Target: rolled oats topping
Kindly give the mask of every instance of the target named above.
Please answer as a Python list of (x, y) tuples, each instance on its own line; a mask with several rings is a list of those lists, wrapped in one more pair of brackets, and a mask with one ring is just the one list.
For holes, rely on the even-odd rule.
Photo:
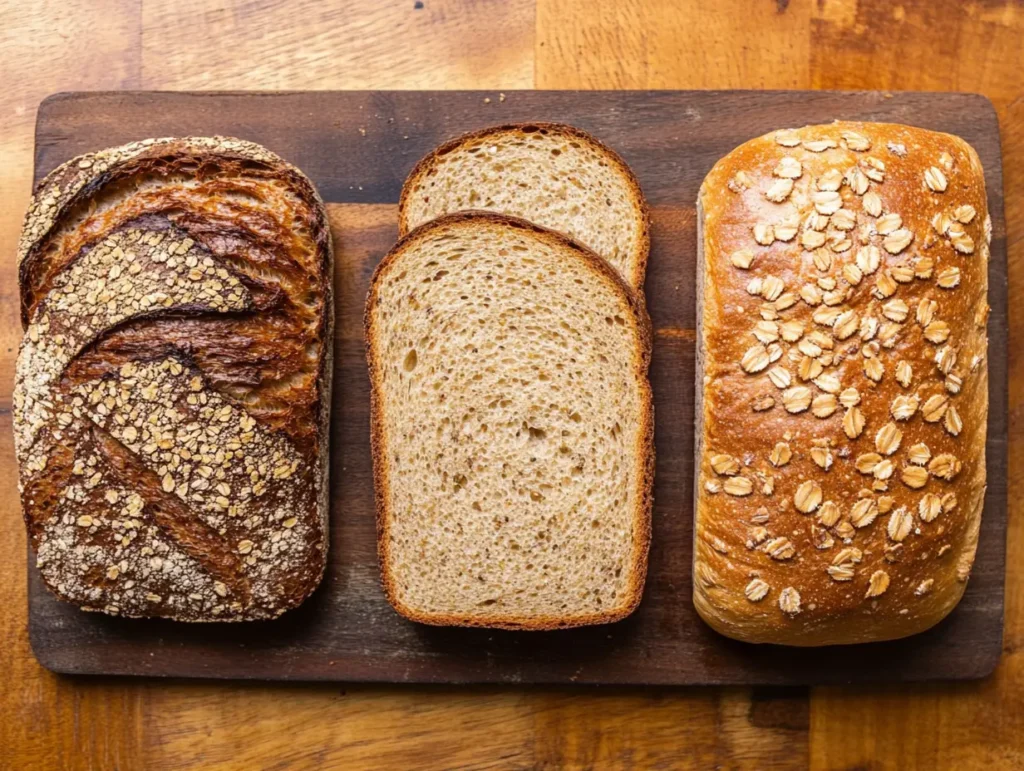
[(750, 268), (754, 260), (755, 255), (752, 249), (746, 248), (737, 250), (730, 255), (730, 262), (736, 267), (745, 270)]
[(901, 542), (909, 535), (913, 528), (914, 524), (912, 515), (906, 508), (901, 506), (893, 511), (890, 516), (887, 527), (887, 533), (889, 538), (895, 542)]
[(927, 464), (928, 472), (933, 476), (950, 482), (960, 472), (962, 465), (960, 461), (954, 455), (947, 453), (943, 453), (932, 458)]
[(867, 598), (871, 598), (878, 597), (884, 594), (888, 588), (890, 583), (889, 575), (884, 571), (878, 570), (871, 575), (866, 595)]
[(802, 176), (802, 165), (797, 159), (791, 156), (783, 156), (773, 171), (774, 175), (781, 178), (785, 178), (793, 180), (798, 179)]
[(805, 386), (794, 386), (783, 391), (783, 404), (787, 412), (794, 413), (798, 413), (807, 410), (811, 403), (812, 399), (812, 390)]
[(855, 439), (859, 437), (863, 431), (866, 425), (866, 421), (862, 413), (858, 407), (856, 405), (848, 407), (844, 415), (842, 425), (844, 432), (849, 439)]
[(830, 138), (820, 138), (822, 139), (806, 140), (802, 142), (804, 148), (815, 153), (820, 153), (833, 148), (837, 147), (837, 142)]
[(941, 503), (941, 499), (936, 494), (928, 493), (921, 498), (919, 504), (919, 515), (922, 521), (927, 522), (932, 522), (938, 517), (942, 510)]
[(753, 578), (747, 585), (745, 589), (745, 595), (750, 602), (759, 602), (767, 596), (770, 590), (770, 586), (766, 582), (759, 578)]
[(841, 513), (839, 506), (832, 501), (824, 501), (819, 508), (817, 516), (819, 524), (825, 527), (832, 527), (838, 523)]
[(822, 500), (822, 488), (816, 481), (805, 481), (798, 486), (794, 496), (794, 504), (799, 512), (806, 513), (811, 513), (819, 506)]
[(770, 454), (769, 459), (773, 466), (778, 467), (786, 465), (790, 460), (792, 456), (792, 452), (788, 443), (784, 442), (780, 442), (775, 445)]
[(901, 479), (905, 485), (916, 490), (924, 487), (928, 481), (928, 471), (920, 466), (914, 465), (904, 467), (901, 473)]
[(924, 175), (924, 180), (928, 189), (934, 192), (945, 192), (948, 183), (944, 174), (940, 168), (933, 166), (925, 170)]
[(793, 190), (794, 184), (792, 179), (784, 178), (773, 180), (765, 192), (765, 197), (770, 201), (777, 203), (781, 203), (785, 201)]
[(912, 418), (917, 411), (919, 403), (919, 399), (916, 394), (910, 395), (899, 394), (893, 401), (890, 407), (890, 414), (898, 421), (906, 421)]
[(844, 582), (853, 580), (856, 572), (856, 567), (862, 560), (863, 555), (860, 549), (853, 547), (848, 547), (840, 550), (836, 553), (827, 569), (829, 576), (834, 580), (838, 582)]
[(917, 465), (925, 465), (931, 457), (931, 452), (927, 445), (919, 442), (908, 449), (907, 458), (910, 463)]
[(862, 498), (855, 502), (850, 511), (850, 522), (856, 528), (864, 528), (869, 526), (874, 522), (878, 515), (878, 509), (877, 502), (870, 498)]
[(881, 216), (883, 210), (880, 196), (875, 191), (870, 191), (865, 194), (862, 201), (863, 210), (867, 214), (876, 218)]
[(739, 476), (734, 476), (726, 479), (723, 485), (723, 488), (727, 494), (734, 496), (741, 497), (750, 495), (753, 491), (753, 484), (751, 480), (745, 477)]
[(779, 607), (786, 615), (795, 616), (801, 612), (801, 598), (800, 594), (795, 588), (790, 586), (783, 589), (780, 594), (779, 599)]
[(721, 475), (730, 476), (738, 474), (740, 469), (740, 464), (735, 458), (727, 454), (716, 454), (711, 456), (710, 461), (715, 473)]
[(773, 559), (782, 561), (791, 559), (796, 553), (795, 548), (788, 538), (782, 537), (769, 540), (761, 548)]

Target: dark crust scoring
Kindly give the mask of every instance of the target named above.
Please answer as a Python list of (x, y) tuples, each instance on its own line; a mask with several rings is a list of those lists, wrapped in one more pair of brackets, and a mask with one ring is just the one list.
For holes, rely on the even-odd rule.
[[(159, 616), (186, 621), (234, 621), (275, 616), (301, 603), (319, 583), (326, 565), (328, 440), (333, 331), (333, 256), (326, 212), (318, 194), (306, 176), (260, 145), (227, 137), (190, 137), (146, 140), (74, 158), (51, 172), (38, 186), (28, 212), (18, 254), (22, 320), (27, 330), (40, 309), (60, 328), (62, 310), (44, 307), (50, 294), (66, 291), (61, 280), (94, 250), (120, 237), (143, 233), (167, 238), (165, 243), (195, 243), (187, 254), (209, 259), (251, 301), (234, 309), (193, 302), (133, 314), (99, 333), (71, 358), (55, 387), (67, 399), (85, 382), (118, 383), (120, 367), (172, 361), (201, 382), (201, 392), (233, 415), (251, 415), (259, 440), (273, 443), (302, 464), (292, 481), (268, 480), (267, 506), (285, 486), (292, 490), (306, 563), (271, 569), (269, 580), (279, 585), (260, 604), (249, 606), (248, 578), (242, 575), (240, 558), (205, 525), (182, 520), (193, 516), (183, 500), (160, 490), (160, 480), (102, 426), (76, 420), (65, 433), (83, 438), (82, 453), (102, 444), (98, 466), (111, 484), (140, 492), (146, 501), (145, 518), (159, 524), (160, 537), (183, 551), (203, 568), (221, 566), (210, 574), (240, 592), (215, 615), (207, 604), (186, 607), (156, 602), (145, 608), (130, 605), (113, 612), (107, 591), (111, 581), (85, 577), (100, 594), (68, 596), (51, 582), (54, 572), (43, 571), (49, 589), (84, 608), (135, 616)], [(48, 526), (39, 516), (53, 515), (52, 502), (71, 477), (66, 474), (34, 477), (26, 465), (32, 449), (24, 440), (20, 449), (24, 514), (36, 549)], [(20, 372), (15, 391), (23, 401), (33, 388)], [(84, 543), (114, 548), (104, 529)], [(153, 579), (166, 588), (165, 601), (178, 590), (173, 579)], [(132, 189), (137, 180), (155, 179), (153, 188)], [(311, 366), (305, 351), (312, 344), (320, 350)], [(53, 426), (42, 429), (39, 441), (51, 442)], [(144, 270), (156, 268), (142, 247)], [(258, 554), (265, 545), (257, 541), (249, 554)], [(86, 502), (82, 510), (96, 511), (95, 502)]]
[[(404, 236), (379, 263), (371, 279), (364, 317), (366, 352), (370, 379), (371, 429), (379, 565), (382, 584), (388, 600), (398, 613), (413, 621), (432, 625), (479, 627), (533, 631), (550, 630), (616, 622), (630, 615), (640, 603), (646, 577), (651, 536), (651, 518), (655, 464), (653, 399), (647, 376), (652, 351), (653, 335), (643, 296), (628, 286), (616, 270), (597, 254), (560, 233), (518, 218), (486, 211), (467, 211), (447, 215), (423, 224)], [(453, 614), (423, 614), (398, 601), (394, 580), (389, 573), (388, 534), (388, 488), (386, 419), (382, 413), (380, 388), (382, 364), (377, 357), (374, 312), (378, 302), (377, 287), (385, 275), (409, 247), (425, 236), (438, 230), (455, 230), (478, 225), (494, 225), (522, 230), (580, 260), (617, 292), (634, 320), (640, 343), (636, 353), (636, 377), (641, 389), (641, 400), (645, 406), (636, 455), (639, 468), (640, 492), (635, 518), (633, 585), (624, 606), (608, 612), (574, 617), (541, 616), (526, 618), (504, 616), (469, 618)]]
[(552, 133), (566, 135), (588, 143), (609, 159), (624, 176), (633, 195), (633, 200), (641, 215), (642, 229), (633, 258), (635, 265), (633, 275), (627, 277), (627, 283), (636, 288), (642, 288), (647, 268), (650, 246), (650, 211), (636, 175), (620, 155), (588, 132), (570, 125), (548, 122), (530, 122), (498, 125), (466, 133), (444, 143), (416, 163), (403, 185), (399, 201), (399, 224), (401, 236), (410, 232), (407, 214), (407, 202), (417, 184), (428, 172), (438, 158), (474, 141), (507, 133), (526, 133), (535, 130), (545, 130)]
[[(941, 621), (960, 601), (973, 562), (984, 498), (987, 405), (986, 314), (988, 216), (982, 170), (975, 151), (959, 137), (901, 125), (839, 122), (793, 130), (797, 147), (782, 146), (774, 132), (745, 143), (718, 162), (703, 183), (699, 197), (698, 358), (693, 599), (700, 616), (718, 632), (741, 641), (812, 646), (887, 640), (918, 633)], [(863, 370), (861, 331), (834, 342), (846, 358), (824, 371), (838, 374), (842, 388), (857, 387), (866, 424), (861, 435), (849, 438), (841, 426), (845, 407), (822, 419), (807, 411), (791, 415), (783, 408), (781, 387), (775, 387), (763, 371), (745, 375), (739, 359), (756, 340), (751, 334), (764, 299), (747, 293), (748, 281), (771, 274), (783, 280), (787, 293), (829, 275), (846, 287), (840, 267), (854, 262), (860, 224), (878, 222), (845, 180), (840, 189), (844, 206), (858, 215), (851, 250), (833, 254), (833, 268), (824, 272), (800, 245), (809, 203), (796, 202), (802, 223), (795, 239), (763, 246), (751, 235), (755, 223), (781, 221), (803, 189), (798, 185), (785, 204), (769, 202), (764, 192), (778, 179), (772, 169), (787, 154), (803, 162), (802, 184), (832, 169), (865, 168), (868, 155), (885, 161), (884, 181), (870, 182), (884, 213), (896, 213), (915, 237), (910, 246), (893, 253), (881, 247), (881, 267), (855, 285), (841, 307), (888, 322), (881, 306), (890, 299), (903, 299), (910, 308), (893, 344), (876, 352), (885, 369), (879, 383), (870, 381)], [(886, 490), (875, 488), (872, 498), (892, 497), (891, 507), (868, 524), (843, 532), (795, 509), (795, 490), (802, 480), (820, 482), (823, 499), (836, 502), (848, 527), (852, 505), (874, 479), (854, 469), (857, 457), (876, 452), (876, 432), (891, 421), (903, 432), (902, 445), (890, 457), (896, 467)], [(959, 391), (946, 393), (934, 356), (943, 345), (926, 339), (915, 314), (919, 300), (937, 300), (936, 318), (949, 323), (949, 344), (960, 352), (953, 371), (964, 379)], [(954, 453), (963, 468), (951, 482), (931, 475), (923, 489), (911, 489), (900, 476), (910, 465), (907, 449), (917, 443), (928, 444), (932, 456)], [(923, 422), (922, 407), (907, 420), (896, 420), (889, 410), (896, 397), (943, 394), (959, 411), (963, 427), (956, 436), (939, 422)], [(711, 468), (710, 457), (720, 452), (740, 460), (740, 474), (755, 479), (755, 492), (742, 498), (704, 488), (728, 479)], [(958, 254), (931, 220), (966, 203), (977, 213), (962, 226), (974, 244), (973, 254)], [(794, 557), (773, 560), (760, 545), (748, 545), (756, 509), (765, 508), (768, 540), (785, 535), (796, 549)], [(915, 265), (921, 257), (935, 262), (930, 274), (901, 283), (885, 299), (871, 296), (879, 276), (899, 266)], [(918, 512), (924, 494), (955, 494), (958, 505), (927, 521)], [(804, 320), (806, 330), (834, 331), (810, 319), (814, 310), (798, 295), (795, 306), (778, 312), (779, 320)], [(851, 579), (825, 572), (846, 546), (861, 550)], [(832, 437), (832, 468), (824, 472), (809, 456), (816, 437)], [(768, 452), (791, 431), (792, 460), (776, 469), (769, 463)], [(789, 585), (801, 593), (800, 612), (783, 613), (779, 592)], [(799, 378), (797, 365), (785, 354), (776, 362), (792, 372), (792, 386), (808, 386), (815, 397), (823, 392)], [(748, 271), (729, 264), (731, 254), (748, 247), (757, 255)], [(744, 589), (756, 577), (771, 586), (763, 600), (747, 600)], [(936, 276), (954, 266), (959, 268), (959, 286), (940, 289)], [(842, 133), (853, 131), (871, 141), (870, 149), (848, 147)], [(945, 168), (946, 185), (930, 185), (924, 175), (933, 165)], [(765, 412), (751, 411), (754, 398), (769, 392), (777, 404)], [(823, 138), (834, 140), (837, 146), (817, 153), (799, 143)], [(912, 383), (897, 383), (897, 361), (912, 362)], [(911, 516), (910, 532), (902, 531), (892, 513), (905, 506)], [(758, 473), (774, 476), (774, 496), (759, 491)], [(872, 596), (871, 575), (884, 571), (888, 583)], [(881, 235), (872, 235), (870, 243), (882, 245)]]

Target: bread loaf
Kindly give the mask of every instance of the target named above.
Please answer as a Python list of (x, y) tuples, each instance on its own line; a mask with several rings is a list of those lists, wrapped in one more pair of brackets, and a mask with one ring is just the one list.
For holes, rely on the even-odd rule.
[(653, 473), (653, 410), (647, 376), (652, 337), (643, 302), (603, 259), (561, 235), (521, 220), (490, 213), (463, 213), (435, 219), (404, 237), (379, 265), (373, 277), (366, 307), (367, 352), (372, 386), (372, 435), (382, 577), (388, 599), (403, 616), (424, 623), (528, 629), (549, 629), (615, 621), (631, 613), (640, 600), (646, 572)]
[(447, 213), (468, 210), (487, 210), (518, 216), (565, 234), (598, 253), (614, 266), (634, 289), (643, 286), (649, 247), (649, 217), (646, 203), (633, 172), (615, 152), (581, 129), (559, 124), (536, 123), (498, 126), (466, 134), (444, 144), (418, 163), (404, 184), (400, 200), (400, 227), (403, 234), (426, 221)]
[(323, 204), (307, 178), (265, 148), (235, 138), (151, 139), (75, 158), (52, 172), (38, 187), (27, 215), (18, 253), (22, 319), (27, 329), (18, 355), (14, 402), (14, 428), (24, 515), (43, 581), (57, 596), (91, 610), (126, 616), (159, 616), (188, 622), (272, 618), (301, 603), (317, 585), (324, 570), (327, 545), (327, 458), (332, 318), (330, 237)]
[(984, 497), (987, 405), (987, 268), (991, 230), (982, 169), (974, 149), (957, 137), (899, 125), (838, 123), (778, 131), (748, 142), (721, 160), (703, 182), (699, 196), (698, 338), (699, 353), (695, 491), (694, 601), (699, 614), (717, 631), (739, 640), (808, 646), (885, 640), (918, 633), (945, 617), (961, 598), (974, 561)]

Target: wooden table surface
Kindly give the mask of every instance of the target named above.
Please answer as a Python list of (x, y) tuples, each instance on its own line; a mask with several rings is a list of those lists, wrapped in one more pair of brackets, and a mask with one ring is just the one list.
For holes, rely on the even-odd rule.
[[(0, 266), (0, 309), (12, 330), (18, 310), (13, 255), (32, 176), (32, 133), (37, 103), (52, 91), (88, 89), (590, 88), (865, 88), (980, 92), (994, 101), (1001, 122), (1010, 269), (1011, 336), (1024, 333), (1015, 300), (1024, 298), (1024, 6), (1020, 0), (602, 0), (218, 0), (0, 0)], [(15, 489), (10, 393), (18, 339), (0, 340), (0, 484), (9, 491), (0, 507), (0, 769), (627, 768), (1003, 769), (1024, 767), (1024, 501), (1012, 494), (1024, 475), (1020, 421), (1024, 381), (1021, 356), (1010, 347), (1010, 507), (1004, 657), (995, 675), (983, 683), (859, 688), (629, 690), (292, 686), (61, 678), (35, 663), (26, 634), (26, 546)]]

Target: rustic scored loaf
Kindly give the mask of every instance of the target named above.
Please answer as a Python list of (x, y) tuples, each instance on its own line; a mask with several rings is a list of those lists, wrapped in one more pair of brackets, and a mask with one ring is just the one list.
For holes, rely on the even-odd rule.
[(367, 353), (372, 385), (372, 433), (382, 579), (389, 601), (406, 617), (424, 623), (530, 629), (549, 629), (615, 621), (630, 614), (639, 602), (646, 574), (653, 474), (653, 409), (647, 377), (652, 335), (643, 302), (603, 259), (560, 234), (505, 215), (478, 212), (448, 215), (422, 226), (403, 238), (382, 261), (372, 279), (366, 310)]
[(439, 215), (466, 210), (486, 210), (517, 216), (565, 234), (596, 252), (614, 266), (635, 289), (643, 286), (650, 242), (648, 208), (636, 177), (621, 157), (590, 134), (571, 126), (549, 123), (498, 125), (452, 139), (422, 159), (408, 176), (400, 197), (399, 219), (402, 234)]
[(699, 613), (717, 631), (740, 640), (798, 645), (853, 643), (902, 637), (924, 630), (946, 617), (962, 596), (975, 556), (984, 497), (987, 406), (987, 267), (991, 234), (982, 169), (974, 149), (957, 137), (900, 125), (838, 123), (773, 132), (741, 146), (717, 163), (699, 193), (697, 468), (695, 482), (694, 602)]
[(306, 176), (261, 146), (234, 138), (150, 139), (74, 158), (54, 171), (38, 187), (27, 215), (18, 255), (22, 319), (27, 328), (19, 354), (14, 395), (14, 425), (24, 516), (43, 580), (56, 595), (87, 609), (125, 616), (157, 616), (186, 621), (239, 620), (275, 617), (298, 604), (316, 587), (324, 570), (327, 545), (327, 458), (332, 312), (330, 236), (323, 204)]

